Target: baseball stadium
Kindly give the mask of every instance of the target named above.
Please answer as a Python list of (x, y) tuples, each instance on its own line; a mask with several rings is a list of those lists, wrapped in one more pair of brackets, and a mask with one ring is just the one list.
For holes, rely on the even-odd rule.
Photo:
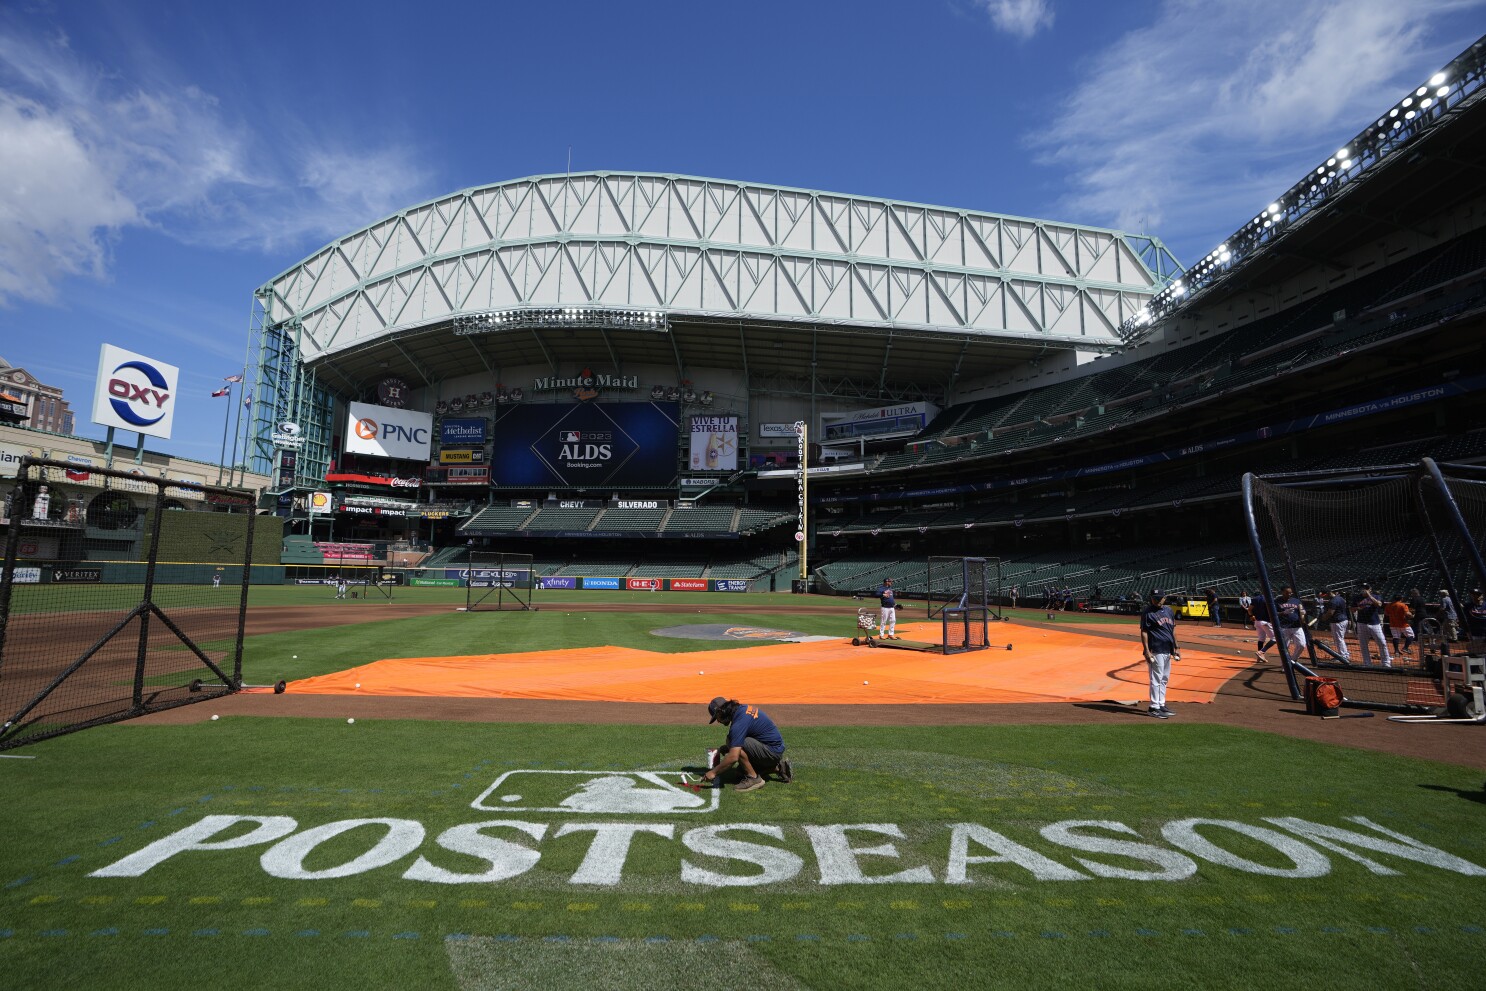
[[(498, 181), (409, 207), (342, 236), (253, 290), (245, 404), (233, 443), (248, 459), (215, 480), (23, 457), (5, 508), (0, 600), (0, 784), (10, 813), (0, 864), (0, 961), (18, 986), (538, 988), (1263, 987), (1479, 987), (1486, 954), (1486, 604), (1486, 215), (1486, 37), (1369, 119), (1200, 259), (1178, 261), (1156, 235), (839, 193), (662, 173), (578, 172)], [(130, 361), (106, 384), (120, 405), (150, 388)], [(737, 738), (748, 719), (778, 724), (779, 747)]]

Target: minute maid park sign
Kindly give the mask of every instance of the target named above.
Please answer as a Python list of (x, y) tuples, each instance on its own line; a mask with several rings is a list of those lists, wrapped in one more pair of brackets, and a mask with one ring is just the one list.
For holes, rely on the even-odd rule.
[[(704, 818), (720, 809), (721, 791), (691, 792), (656, 772), (556, 771), (506, 771), (470, 805), (482, 816), (431, 834), (418, 820), (388, 817), (356, 818), (306, 825), (287, 815), (210, 815), (89, 874), (94, 878), (137, 878), (177, 858), (188, 863), (222, 851), (261, 850), (258, 863), (270, 877), (297, 880), (341, 878), (381, 871), (432, 884), (493, 884), (515, 879), (538, 867), (547, 843), (569, 836), (587, 837), (587, 850), (567, 884), (620, 887), (632, 849), (674, 857), (681, 882), (706, 887), (758, 887), (803, 881), (826, 886), (888, 884), (999, 884), (1007, 880), (1076, 881), (1096, 878), (1154, 882), (1180, 881), (1196, 874), (1200, 863), (1249, 874), (1298, 879), (1325, 877), (1341, 858), (1379, 876), (1399, 876), (1408, 864), (1474, 877), (1486, 877), (1481, 866), (1355, 815), (1330, 823), (1290, 817), (1264, 817), (1255, 822), (1218, 818), (1182, 818), (1139, 830), (1117, 820), (1071, 819), (1036, 827), (1019, 823), (1013, 833), (972, 822), (937, 824), (911, 842), (901, 826), (890, 823), (801, 824), (707, 823)], [(343, 860), (326, 866), (323, 850), (308, 868), (311, 855), (331, 841)]]

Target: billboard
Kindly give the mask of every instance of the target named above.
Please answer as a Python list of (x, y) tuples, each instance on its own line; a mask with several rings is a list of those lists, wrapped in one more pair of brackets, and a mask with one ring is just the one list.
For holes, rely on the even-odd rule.
[(473, 446), (482, 445), (486, 442), (487, 420), (483, 418), (445, 418), (440, 424), (440, 443), (444, 446)]
[(93, 401), (92, 421), (100, 425), (163, 438), (171, 437), (176, 400), (178, 368), (105, 343), (101, 349)]
[(491, 484), (513, 486), (600, 487), (612, 485), (667, 486), (675, 481), (680, 404), (664, 402), (607, 403), (590, 402), (581, 404), (523, 404), (503, 410), (496, 422), (493, 437)]
[(431, 449), (432, 429), (432, 414), (354, 402), (350, 402), (346, 435), (345, 452), (389, 458), (428, 461)]
[(739, 418), (735, 416), (692, 415), (689, 424), (689, 465), (693, 471), (735, 471), (738, 466), (738, 432)]

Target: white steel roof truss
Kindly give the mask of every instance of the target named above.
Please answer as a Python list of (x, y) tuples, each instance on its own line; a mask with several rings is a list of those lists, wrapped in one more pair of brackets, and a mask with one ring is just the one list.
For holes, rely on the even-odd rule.
[[(593, 282), (591, 276), (585, 277), (585, 272), (592, 272), (595, 264), (594, 257), (597, 253), (596, 244), (592, 242), (568, 242), (561, 247), (563, 265), (562, 284), (566, 288), (570, 278), (580, 291), (582, 300), (588, 303), (595, 302), (592, 288)], [(572, 295), (565, 292), (564, 299), (572, 299)]]
[[(924, 210), (893, 204), (888, 211), (892, 224), (890, 231), (890, 248), (889, 255), (892, 256), (891, 243), (898, 243), (907, 247), (912, 253), (913, 260), (925, 261), (925, 254), (923, 249), (924, 235)], [(899, 238), (891, 238), (891, 230), (897, 230)]]
[[(777, 311), (783, 314), (798, 316), (813, 315), (814, 310), (809, 293), (812, 276), (813, 262), (809, 259), (791, 255), (782, 255), (777, 258), (776, 270), (784, 281), (790, 291), (790, 296), (780, 292), (776, 301)], [(785, 303), (791, 299), (798, 304), (798, 308)]]
[(725, 301), (727, 310), (739, 310), (735, 286), (739, 267), (739, 252), (709, 250), (702, 253), (703, 261), (713, 277), (709, 284), (717, 290)]
[(820, 196), (814, 199), (819, 221), (829, 233), (841, 252), (848, 253), (852, 251), (848, 234), (844, 232), (849, 230), (851, 215), (850, 201), (842, 198), (825, 196)]
[[(597, 288), (595, 298), (607, 303), (628, 304), (631, 298), (628, 283), (632, 260), (631, 245), (604, 243), (597, 246), (595, 284)], [(621, 292), (616, 296), (611, 291), (617, 284)]]
[(774, 233), (777, 227), (774, 198), (769, 191), (746, 186), (742, 191), (744, 200), (748, 208), (745, 218), (753, 221), (754, 238), (749, 239), (749, 227), (745, 222), (740, 229), (740, 242), (746, 245), (775, 247), (778, 243)]
[(871, 304), (877, 314), (877, 319), (884, 321), (891, 319), (888, 308), (887, 289), (889, 270), (887, 266), (860, 264), (853, 265), (853, 270), (867, 302)]
[(703, 214), (706, 192), (706, 184), (698, 182), (677, 180), (669, 184), (676, 209), (674, 213), (679, 213), (686, 223), (691, 237), (699, 240), (704, 237), (704, 227)]
[(666, 253), (668, 258), (667, 281), (668, 289), (667, 306), (700, 310), (705, 308), (701, 285), (700, 271), (701, 249), (679, 246), (669, 246)]
[(736, 186), (712, 183), (707, 186), (708, 208), (708, 222), (705, 238), (709, 240), (724, 239), (729, 242), (738, 242), (742, 194)]
[(471, 310), (475, 292), (480, 286), (488, 281), (494, 252), (487, 249), (460, 256), (461, 267), (465, 270), (462, 283), (466, 288), (459, 300), (459, 310)]

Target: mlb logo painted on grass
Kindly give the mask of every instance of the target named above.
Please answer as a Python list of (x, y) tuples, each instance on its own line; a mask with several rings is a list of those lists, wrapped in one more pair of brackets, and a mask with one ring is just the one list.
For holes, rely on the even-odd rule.
[(713, 788), (702, 795), (686, 789), (656, 772), (567, 771), (563, 770), (517, 770), (504, 773), (470, 805), (479, 811), (623, 814), (706, 813), (717, 811), (720, 793)]

